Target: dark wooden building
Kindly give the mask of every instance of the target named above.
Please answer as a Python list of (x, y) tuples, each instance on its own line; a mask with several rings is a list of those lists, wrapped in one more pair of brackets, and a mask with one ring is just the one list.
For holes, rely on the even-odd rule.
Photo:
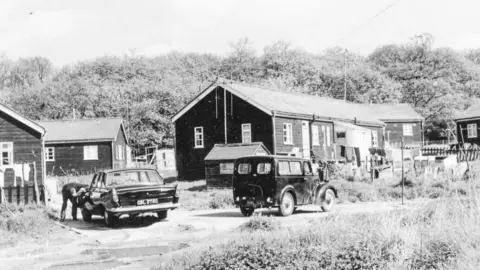
[(190, 180), (205, 179), (205, 158), (215, 144), (262, 142), (271, 154), (288, 154), (310, 158), (314, 155), (326, 159), (334, 159), (336, 154), (334, 136), (334, 121), (341, 121), (358, 125), (377, 130), (379, 143), (383, 146), (383, 129), (384, 123), (378, 120), (365, 105), (349, 103), (339, 100), (249, 85), (217, 81), (203, 91), (173, 117), (175, 128), (175, 136), (176, 160), (179, 179)]
[(232, 183), (233, 169), (235, 160), (241, 157), (251, 155), (267, 155), (271, 154), (265, 146), (260, 142), (255, 142), (253, 143), (244, 143), (222, 144), (216, 144), (213, 148), (207, 155), (205, 158), (205, 174), (207, 187), (231, 187)]
[(88, 174), (100, 169), (124, 168), (126, 166), (127, 148), (127, 139), (122, 120), (121, 118), (96, 118), (92, 119), (63, 120), (43, 121), (38, 122), (46, 129), (47, 133), (45, 141), (45, 148), (46, 170), (47, 174), (56, 175), (83, 174)]
[(423, 145), (424, 137), (424, 118), (414, 110), (412, 106), (408, 104), (400, 103), (402, 104), (370, 104), (369, 106), (373, 115), (386, 124), (385, 129), (385, 138), (386, 146), (391, 147), (400, 147), (403, 136), (405, 145), (415, 145), (419, 146)]
[(455, 117), (456, 126), (457, 140), (460, 143), (465, 142), (463, 143), (468, 143), (480, 145), (479, 129), (480, 127), (480, 103), (478, 103), (473, 105), (466, 110), (457, 114)]
[(45, 169), (43, 147), (45, 131), (43, 127), (10, 108), (0, 103), (0, 187), (2, 187), (7, 199), (11, 201), (26, 202), (34, 199), (33, 189), (35, 178), (39, 187), (39, 191), (42, 192), (45, 178)]

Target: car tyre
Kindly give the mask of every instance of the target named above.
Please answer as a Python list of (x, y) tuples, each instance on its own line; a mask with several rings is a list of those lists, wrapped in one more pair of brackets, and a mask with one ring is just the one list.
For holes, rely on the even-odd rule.
[(241, 207), (240, 210), (243, 216), (248, 217), (249, 217), (253, 214), (255, 209), (253, 207), (249, 208), (245, 207)]
[(167, 218), (168, 214), (168, 212), (166, 211), (160, 211), (156, 213), (158, 214), (157, 215), (159, 220), (163, 220)]
[(290, 192), (285, 192), (282, 198), (279, 208), (280, 214), (283, 216), (287, 216), (291, 215), (294, 211), (295, 206), (295, 202), (293, 196)]
[(84, 208), (82, 208), (82, 212), (81, 210), (82, 216), (84, 221), (89, 222), (92, 220), (92, 214), (88, 209)]
[(328, 189), (325, 191), (325, 195), (323, 197), (321, 204), (321, 209), (325, 212), (329, 212), (333, 207), (335, 203), (335, 195), (332, 189)]
[(114, 214), (106, 210), (104, 212), (104, 218), (105, 224), (109, 227), (114, 227), (116, 222), (118, 221), (118, 219), (117, 217), (113, 215)]

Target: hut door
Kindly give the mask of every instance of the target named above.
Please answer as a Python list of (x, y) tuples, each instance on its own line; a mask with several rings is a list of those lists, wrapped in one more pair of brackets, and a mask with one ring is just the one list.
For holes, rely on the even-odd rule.
[(310, 133), (308, 121), (302, 121), (302, 139), (303, 157), (306, 158), (310, 158)]

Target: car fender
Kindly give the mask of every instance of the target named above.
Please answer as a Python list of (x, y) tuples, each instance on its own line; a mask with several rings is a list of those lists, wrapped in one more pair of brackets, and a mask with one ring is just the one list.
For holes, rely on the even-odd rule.
[(338, 192), (336, 188), (331, 184), (327, 183), (322, 185), (317, 186), (315, 194), (315, 197), (319, 195), (318, 194), (321, 196), (320, 199), (323, 200), (325, 199), (325, 191), (328, 189), (332, 189), (334, 193), (336, 199), (337, 197), (338, 199)]
[(287, 192), (292, 191), (294, 195), (295, 203), (297, 203), (297, 201), (295, 189), (292, 185), (289, 185), (285, 186), (282, 190), (280, 194), (280, 197), (277, 199), (277, 203), (280, 204), (282, 198), (286, 191)]

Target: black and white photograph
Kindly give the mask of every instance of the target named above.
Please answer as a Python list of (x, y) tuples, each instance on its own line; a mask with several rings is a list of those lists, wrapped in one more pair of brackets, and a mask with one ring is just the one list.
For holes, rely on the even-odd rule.
[(473, 0), (254, 0), (82, 0), (0, 0), (0, 270), (136, 269), (177, 270), (297, 269), (302, 270), (480, 270), (480, 2)]

